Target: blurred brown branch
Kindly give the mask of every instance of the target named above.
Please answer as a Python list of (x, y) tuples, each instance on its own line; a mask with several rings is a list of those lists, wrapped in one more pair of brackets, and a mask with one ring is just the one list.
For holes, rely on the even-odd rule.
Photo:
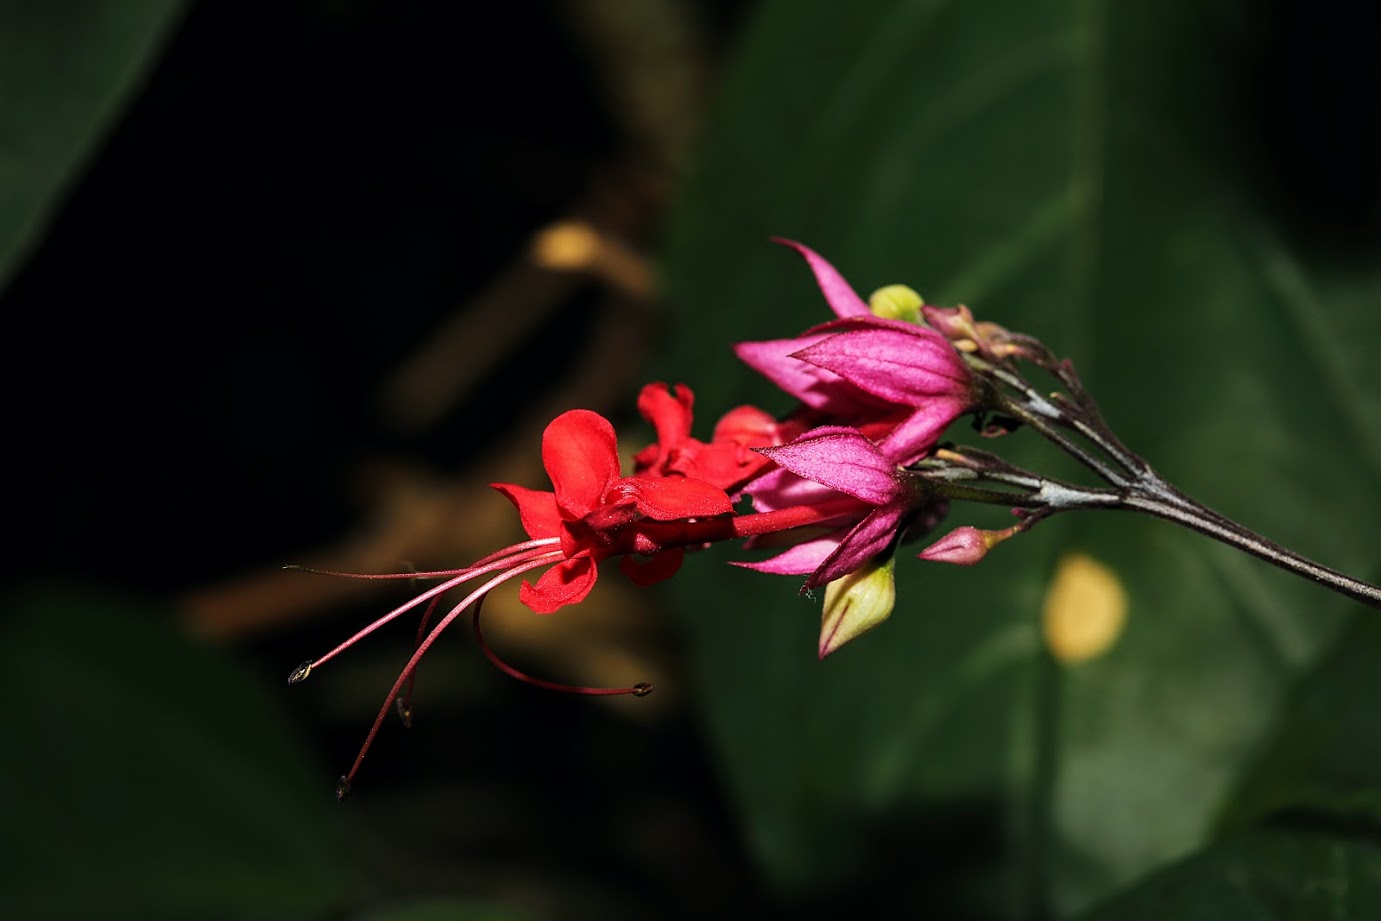
[[(394, 422), (405, 429), (435, 423), (481, 379), (482, 356), (521, 346), (523, 332), (556, 308), (576, 285), (593, 280), (608, 288), (590, 345), (571, 378), (551, 397), (514, 424), (475, 468), (446, 481), (399, 461), (380, 461), (361, 473), (368, 493), (362, 529), (337, 545), (310, 550), (291, 562), (314, 568), (364, 572), (454, 568), (523, 538), (510, 505), (486, 485), (493, 480), (540, 484), (545, 480), (538, 449), (543, 428), (557, 413), (577, 405), (605, 411), (627, 402), (639, 356), (646, 351), (652, 323), (648, 300), (653, 288), (651, 267), (630, 249), (581, 220), (555, 224), (477, 300), (475, 308), (461, 310), (445, 331), (386, 384), (384, 406), (399, 413)], [(614, 582), (601, 589), (600, 603), (578, 617), (536, 618), (509, 593), (498, 593), (485, 608), (494, 642), (541, 656), (545, 650), (561, 650), (561, 668), (574, 671), (569, 679), (595, 684), (619, 680), (659, 682), (660, 668), (641, 652), (648, 644), (639, 640), (638, 596)], [(349, 600), (399, 594), (397, 584), (330, 578), (270, 569), (196, 591), (181, 603), (189, 630), (212, 640), (226, 641), (298, 622)], [(506, 315), (525, 317), (504, 326), (496, 341), (485, 320)], [(413, 410), (407, 396), (427, 392), (433, 388), (422, 410)], [(447, 368), (463, 368), (465, 372), (447, 376)], [(568, 251), (580, 247), (580, 260)]]

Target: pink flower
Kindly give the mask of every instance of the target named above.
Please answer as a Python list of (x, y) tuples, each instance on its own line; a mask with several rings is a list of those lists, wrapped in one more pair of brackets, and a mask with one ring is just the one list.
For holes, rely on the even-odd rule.
[(930, 451), (947, 425), (975, 405), (975, 384), (963, 359), (946, 338), (927, 326), (873, 316), (863, 301), (830, 264), (807, 247), (791, 241), (778, 240), (801, 254), (815, 275), (824, 297), (840, 319), (817, 326), (794, 338), (740, 343), (735, 351), (743, 361), (820, 415), (822, 421), (837, 422), (859, 429), (880, 426), (884, 429), (877, 442), (884, 455), (899, 465), (910, 464)]
[(871, 316), (871, 310), (836, 269), (826, 260), (810, 248), (798, 242), (782, 237), (771, 237), (772, 241), (795, 250), (804, 259), (814, 275), (818, 286), (830, 307), (840, 318)]
[[(760, 571), (782, 574), (810, 574), (803, 588), (816, 588), (859, 568), (888, 549), (907, 517), (915, 510), (916, 494), (898, 466), (886, 458), (873, 442), (854, 429), (832, 426), (815, 429), (786, 446), (756, 449), (801, 481), (809, 481), (816, 488), (800, 491), (804, 500), (799, 505), (831, 506), (839, 509), (839, 514), (821, 523), (839, 525), (831, 534), (799, 544), (774, 558), (758, 562), (735, 564)], [(840, 503), (840, 494), (854, 499), (853, 503)]]

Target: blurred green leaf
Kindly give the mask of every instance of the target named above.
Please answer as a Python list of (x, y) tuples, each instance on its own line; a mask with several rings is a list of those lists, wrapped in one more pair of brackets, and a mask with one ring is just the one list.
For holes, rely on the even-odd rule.
[(28, 754), (0, 762), (0, 822), (13, 846), (0, 868), (0, 915), (12, 918), (305, 918), (342, 905), (350, 888), (348, 864), (341, 848), (341, 826), (328, 775), (308, 763), (267, 691), (217, 652), (194, 645), (135, 607), (94, 596), (70, 594), (8, 598), (0, 641), (0, 692), (12, 705), (7, 738)]
[(0, 155), (0, 286), (4, 285), (29, 250), (35, 246), (70, 185), (97, 148), (154, 61), (161, 46), (185, 5), (183, 0), (145, 0), (117, 3), (83, 0), (73, 3), (52, 3), (41, 0), (0, 0)]
[(1356, 619), (1335, 648), (1292, 694), (1269, 744), (1255, 761), (1232, 799), (1223, 824), (1236, 829), (1263, 818), (1278, 822), (1335, 823), (1381, 833), (1381, 730), (1377, 726), (1375, 701), (1381, 697), (1381, 618)]
[(1081, 917), (1081, 921), (1162, 921), (1168, 917), (1183, 921), (1314, 921), (1325, 918), (1335, 921), (1360, 921), (1381, 917), (1381, 849), (1374, 844), (1319, 835), (1301, 835), (1285, 832), (1264, 831), (1225, 841), (1160, 872)]
[(511, 909), (485, 905), (471, 901), (443, 900), (430, 900), (382, 909), (359, 916), (358, 921), (524, 921), (532, 916)]
[[(732, 359), (730, 341), (788, 336), (830, 316), (799, 260), (766, 244), (769, 233), (797, 238), (820, 250), (865, 294), (886, 283), (908, 282), (937, 303), (969, 302), (980, 316), (1039, 337), (1075, 361), (1117, 432), (1180, 487), (1264, 534), (1349, 572), (1373, 568), (1381, 498), (1381, 369), (1369, 354), (1381, 335), (1381, 275), (1324, 268), (1295, 256), (1273, 229), (1251, 184), (1251, 134), (1240, 120), (1251, 7), (1226, 3), (1111, 4), (998, 0), (968, 3), (860, 1), (847, 4), (766, 3), (747, 33), (675, 221), (667, 259), (671, 294), (682, 322), (666, 376), (692, 384), (707, 432), (712, 415), (747, 400), (784, 412), (788, 403)], [(698, 670), (704, 710), (753, 847), (779, 888), (808, 892), (906, 858), (897, 826), (925, 829), (911, 846), (937, 855), (912, 871), (1026, 911), (1071, 911), (1200, 846), (1295, 677), (1314, 662), (1357, 607), (1242, 555), (1157, 521), (1090, 515), (1051, 522), (990, 554), (979, 571), (900, 561), (897, 611), (886, 625), (822, 663), (814, 661), (819, 602), (796, 597), (793, 583), (698, 560), (697, 577), (674, 583)], [(1082, 549), (1112, 568), (1132, 597), (1127, 631), (1104, 658), (1061, 668), (1042, 653), (1037, 614), (1059, 554)], [(1027, 432), (985, 446), (1026, 465), (1068, 472)], [(936, 823), (936, 803), (966, 804), (958, 819)], [(954, 524), (982, 514), (961, 506)]]

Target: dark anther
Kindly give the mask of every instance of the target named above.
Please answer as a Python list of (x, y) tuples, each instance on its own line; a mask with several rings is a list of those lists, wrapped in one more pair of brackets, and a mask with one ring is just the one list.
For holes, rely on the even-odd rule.
[(632, 687), (631, 691), (632, 695), (639, 698), (648, 696), (653, 690), (653, 685), (646, 682), (640, 682)]
[(336, 786), (336, 797), (338, 801), (343, 801), (349, 793), (351, 786), (350, 780), (345, 776), (341, 776)]
[(313, 667), (314, 663), (311, 659), (298, 666), (290, 672), (288, 680), (288, 685), (293, 685), (299, 683), (308, 677)]
[(404, 726), (409, 729), (412, 728), (412, 720), (413, 714), (411, 708), (403, 698), (400, 697), (395, 699), (395, 704), (397, 713)]

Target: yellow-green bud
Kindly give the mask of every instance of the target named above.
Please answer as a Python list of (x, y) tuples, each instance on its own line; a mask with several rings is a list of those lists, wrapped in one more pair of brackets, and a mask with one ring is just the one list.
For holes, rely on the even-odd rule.
[(921, 323), (920, 308), (924, 302), (921, 296), (906, 285), (897, 284), (884, 287), (874, 292), (869, 299), (869, 305), (873, 314), (881, 318), (902, 320), (914, 323)]
[(885, 560), (877, 558), (857, 570), (826, 585), (818, 654), (821, 659), (888, 618), (895, 604), (894, 559), (890, 556)]

